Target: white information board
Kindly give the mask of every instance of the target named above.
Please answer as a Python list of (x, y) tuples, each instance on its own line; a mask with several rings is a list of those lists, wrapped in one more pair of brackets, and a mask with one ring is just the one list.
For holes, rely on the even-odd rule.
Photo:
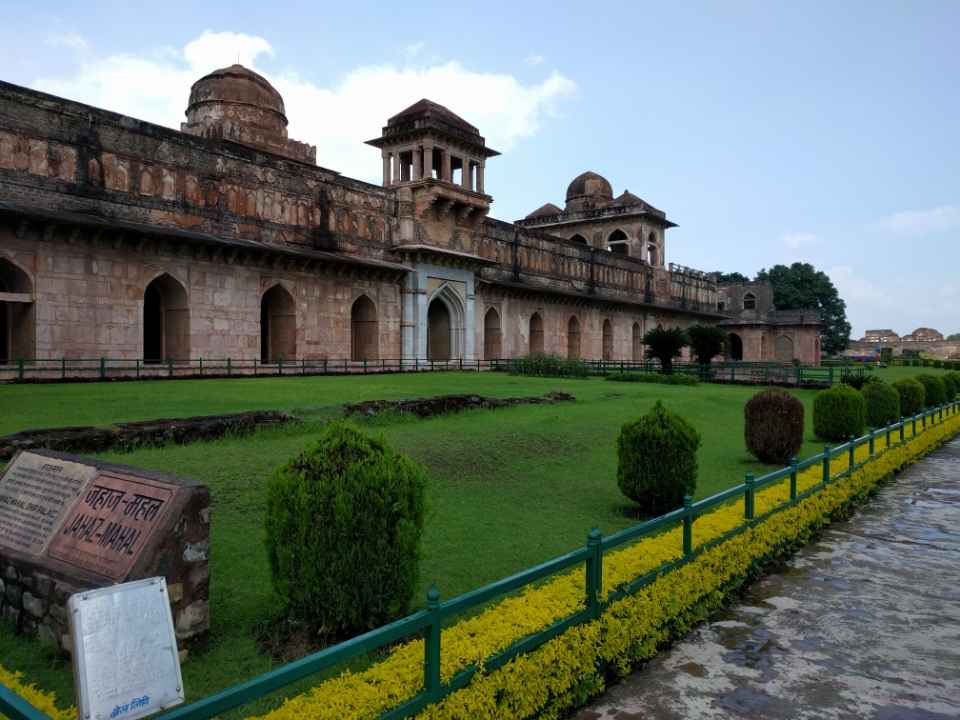
[(73, 650), (72, 657), (80, 720), (131, 720), (149, 715), (183, 702), (184, 694), (175, 635), (165, 579), (158, 577), (121, 584), (71, 595), (68, 603)]

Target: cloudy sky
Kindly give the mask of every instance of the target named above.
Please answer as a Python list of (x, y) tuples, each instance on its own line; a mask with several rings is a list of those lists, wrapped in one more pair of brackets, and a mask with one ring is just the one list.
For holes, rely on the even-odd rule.
[(194, 2), (161, 3), (9, 3), (0, 30), (0, 78), (178, 128), (193, 79), (239, 60), (268, 77), (285, 96), (291, 136), (318, 145), (318, 163), (368, 181), (378, 181), (380, 154), (361, 141), (377, 136), (386, 118), (424, 96), (437, 100), (479, 127), (491, 146), (504, 153), (488, 164), (486, 187), (494, 197), (494, 216), (515, 220), (548, 201), (562, 205), (568, 181), (588, 168), (607, 176), (617, 193), (627, 189), (666, 211), (679, 226), (668, 234), (667, 260), (702, 269), (753, 273), (778, 262), (809, 261), (832, 277), (846, 300), (855, 335), (870, 327), (891, 327), (902, 333), (922, 325), (960, 332), (960, 47), (958, 2), (787, 2), (661, 3), (446, 3)]

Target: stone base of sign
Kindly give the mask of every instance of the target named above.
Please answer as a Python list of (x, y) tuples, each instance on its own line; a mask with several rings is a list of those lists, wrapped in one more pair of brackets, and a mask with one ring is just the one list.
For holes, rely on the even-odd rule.
[[(42, 450), (35, 453), (46, 459), (66, 461), (94, 468), (98, 475), (68, 509), (44, 553), (32, 555), (0, 544), (0, 615), (22, 633), (36, 634), (41, 640), (71, 652), (67, 602), (71, 594), (130, 580), (159, 576), (165, 576), (178, 643), (182, 650), (205, 635), (209, 629), (209, 596), (210, 498), (207, 486), (164, 474), (51, 451)], [(90, 552), (79, 548), (76, 531), (70, 536), (69, 528), (76, 528), (92, 491), (100, 485), (129, 488), (128, 496), (135, 497), (133, 489), (150, 488), (164, 501), (162, 511), (155, 516), (155, 523), (117, 560), (106, 558), (102, 547)], [(96, 527), (109, 527), (109, 522), (102, 522)]]

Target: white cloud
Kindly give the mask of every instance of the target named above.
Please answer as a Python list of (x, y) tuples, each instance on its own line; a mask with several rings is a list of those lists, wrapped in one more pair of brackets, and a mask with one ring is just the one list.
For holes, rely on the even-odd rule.
[(405, 47), (405, 54), (408, 59), (412, 59), (420, 55), (425, 47), (425, 43), (421, 41), (416, 43), (410, 44)]
[(545, 60), (544, 56), (539, 54), (531, 54), (524, 60), (527, 64), (535, 66), (543, 64)]
[(813, 246), (818, 245), (820, 241), (817, 235), (807, 232), (786, 233), (781, 239), (783, 245), (790, 250), (797, 250)]
[(960, 207), (950, 205), (924, 210), (898, 212), (882, 219), (878, 224), (881, 228), (896, 234), (904, 236), (921, 236), (943, 232), (960, 227)]
[(85, 52), (89, 50), (89, 45), (84, 37), (75, 32), (66, 32), (64, 33), (53, 33), (47, 36), (46, 40), (46, 44), (56, 48), (60, 47), (79, 52)]
[(456, 61), (438, 62), (424, 66), (371, 65), (355, 67), (331, 87), (321, 87), (291, 70), (275, 73), (257, 66), (257, 62), (276, 53), (266, 39), (239, 33), (206, 31), (181, 49), (161, 48), (138, 54), (115, 54), (84, 59), (70, 73), (38, 79), (35, 88), (177, 129), (184, 116), (190, 85), (205, 73), (238, 61), (267, 77), (284, 96), (291, 137), (318, 145), (318, 163), (352, 176), (377, 181), (381, 165), (377, 152), (362, 142), (378, 136), (385, 120), (425, 96), (446, 106), (480, 129), (491, 147), (503, 151), (537, 132), (544, 117), (554, 113), (557, 100), (575, 93), (575, 83), (555, 70), (539, 83), (525, 84), (511, 75), (470, 70)]

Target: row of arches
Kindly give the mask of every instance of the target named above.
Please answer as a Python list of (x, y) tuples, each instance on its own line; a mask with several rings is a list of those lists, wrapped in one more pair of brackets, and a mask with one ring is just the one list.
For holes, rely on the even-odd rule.
[[(145, 362), (160, 362), (170, 359), (190, 358), (190, 314), (186, 288), (173, 277), (165, 273), (150, 281), (144, 292), (143, 317), (143, 355)], [(262, 295), (260, 303), (260, 360), (267, 364), (297, 357), (297, 333), (296, 306), (293, 296), (282, 284), (275, 284)], [(351, 306), (351, 360), (379, 360), (379, 328), (376, 306), (368, 296), (360, 295)]]
[[(780, 335), (774, 338), (774, 360), (781, 362), (792, 362), (795, 356), (795, 347), (793, 338), (786, 335)], [(727, 354), (729, 359), (733, 361), (742, 361), (744, 357), (743, 339), (736, 333), (729, 333), (727, 340)], [(761, 334), (760, 339), (759, 357), (763, 360), (766, 356), (766, 337)]]
[[(627, 234), (622, 230), (616, 229), (607, 237), (606, 247), (610, 252), (618, 254), (629, 255), (629, 239)], [(658, 248), (656, 234), (651, 231), (648, 236), (646, 254), (646, 259), (649, 264), (654, 265), (658, 265)], [(581, 234), (578, 233), (569, 238), (573, 242), (583, 245), (589, 245), (588, 240)]]
[[(502, 357), (502, 334), (500, 314), (496, 308), (491, 307), (486, 312), (484, 319), (484, 359), (490, 360)], [(539, 312), (534, 312), (528, 322), (528, 354), (543, 354), (545, 350), (543, 318)], [(568, 318), (566, 329), (566, 338), (567, 342), (566, 353), (568, 359), (581, 359), (581, 325), (577, 316), (573, 315)], [(603, 320), (601, 344), (603, 360), (612, 360), (614, 356), (615, 336), (613, 324), (609, 318)], [(632, 361), (640, 361), (643, 357), (643, 332), (639, 321), (632, 324)]]

